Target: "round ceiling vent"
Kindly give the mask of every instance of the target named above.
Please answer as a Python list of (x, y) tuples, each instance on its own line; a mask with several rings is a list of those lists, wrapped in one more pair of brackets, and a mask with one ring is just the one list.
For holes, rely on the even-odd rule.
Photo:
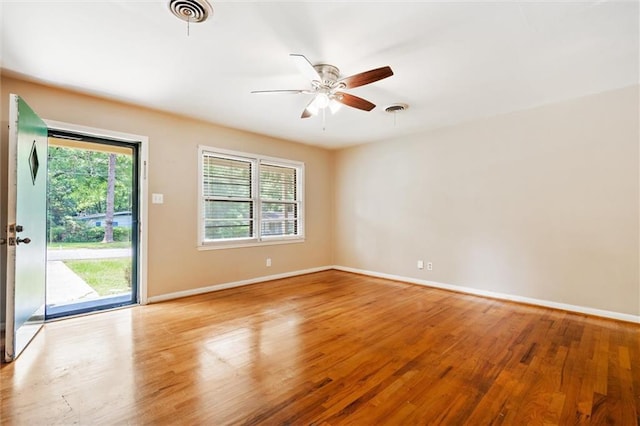
[(386, 112), (391, 113), (403, 112), (404, 111), (410, 107), (406, 104), (402, 103), (397, 103), (387, 106), (385, 109)]
[(199, 23), (199, 22), (203, 22), (214, 12), (210, 4), (207, 0), (170, 0), (168, 4), (169, 8), (174, 15), (183, 21)]

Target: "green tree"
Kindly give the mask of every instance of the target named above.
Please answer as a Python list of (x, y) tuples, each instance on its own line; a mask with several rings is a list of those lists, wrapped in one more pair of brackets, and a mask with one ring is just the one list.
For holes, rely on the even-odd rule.
[[(131, 211), (131, 194), (133, 178), (133, 157), (129, 155), (108, 153), (67, 147), (51, 146), (49, 150), (48, 183), (49, 187), (48, 194), (48, 208), (50, 232), (57, 228), (64, 227), (67, 233), (71, 229), (79, 229), (78, 226), (70, 226), (70, 221), (77, 222), (77, 217), (82, 214), (107, 214), (110, 169), (113, 173), (113, 205), (112, 212), (121, 211)], [(112, 158), (116, 161), (110, 168)]]
[(113, 228), (115, 192), (116, 170), (116, 154), (109, 154), (108, 170), (107, 183), (106, 200), (105, 223), (105, 230), (103, 242), (108, 243), (113, 242)]

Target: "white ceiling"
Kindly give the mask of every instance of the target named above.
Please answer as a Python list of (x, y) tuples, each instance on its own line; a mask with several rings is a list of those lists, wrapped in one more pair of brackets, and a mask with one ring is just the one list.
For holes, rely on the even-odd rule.
[[(2, 45), (0, 50), (3, 70), (50, 84), (207, 120), (218, 124), (320, 146), (337, 147), (369, 142), (631, 85), (639, 82), (639, 1), (538, 2), (322, 1), (211, 1), (215, 14), (205, 23), (191, 25), (190, 36), (186, 36), (186, 24), (169, 13), (166, 1), (22, 1), (2, 1)], [(320, 117), (299, 118), (311, 95), (255, 95), (252, 90), (309, 88), (309, 84), (289, 58), (290, 53), (302, 53), (313, 63), (330, 63), (340, 68), (343, 77), (389, 64), (395, 76), (349, 91), (378, 105), (371, 113), (345, 107), (335, 115), (327, 114), (325, 131)], [(394, 117), (383, 108), (398, 102), (410, 104), (409, 110)]]

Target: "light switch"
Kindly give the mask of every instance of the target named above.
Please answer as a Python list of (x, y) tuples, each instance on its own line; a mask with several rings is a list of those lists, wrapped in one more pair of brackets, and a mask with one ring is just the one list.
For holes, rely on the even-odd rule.
[(155, 204), (163, 204), (163, 194), (159, 193), (153, 193), (152, 196), (152, 203)]

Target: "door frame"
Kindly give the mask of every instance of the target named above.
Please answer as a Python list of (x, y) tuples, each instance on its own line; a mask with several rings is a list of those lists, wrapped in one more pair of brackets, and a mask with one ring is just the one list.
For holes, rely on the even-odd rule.
[(42, 118), (50, 131), (57, 131), (73, 133), (90, 137), (116, 140), (139, 145), (138, 174), (138, 196), (139, 220), (138, 251), (137, 255), (138, 263), (137, 277), (138, 287), (138, 304), (143, 305), (147, 305), (147, 295), (148, 231), (148, 204), (147, 199), (148, 195), (148, 137), (139, 135), (86, 126), (46, 119)]

